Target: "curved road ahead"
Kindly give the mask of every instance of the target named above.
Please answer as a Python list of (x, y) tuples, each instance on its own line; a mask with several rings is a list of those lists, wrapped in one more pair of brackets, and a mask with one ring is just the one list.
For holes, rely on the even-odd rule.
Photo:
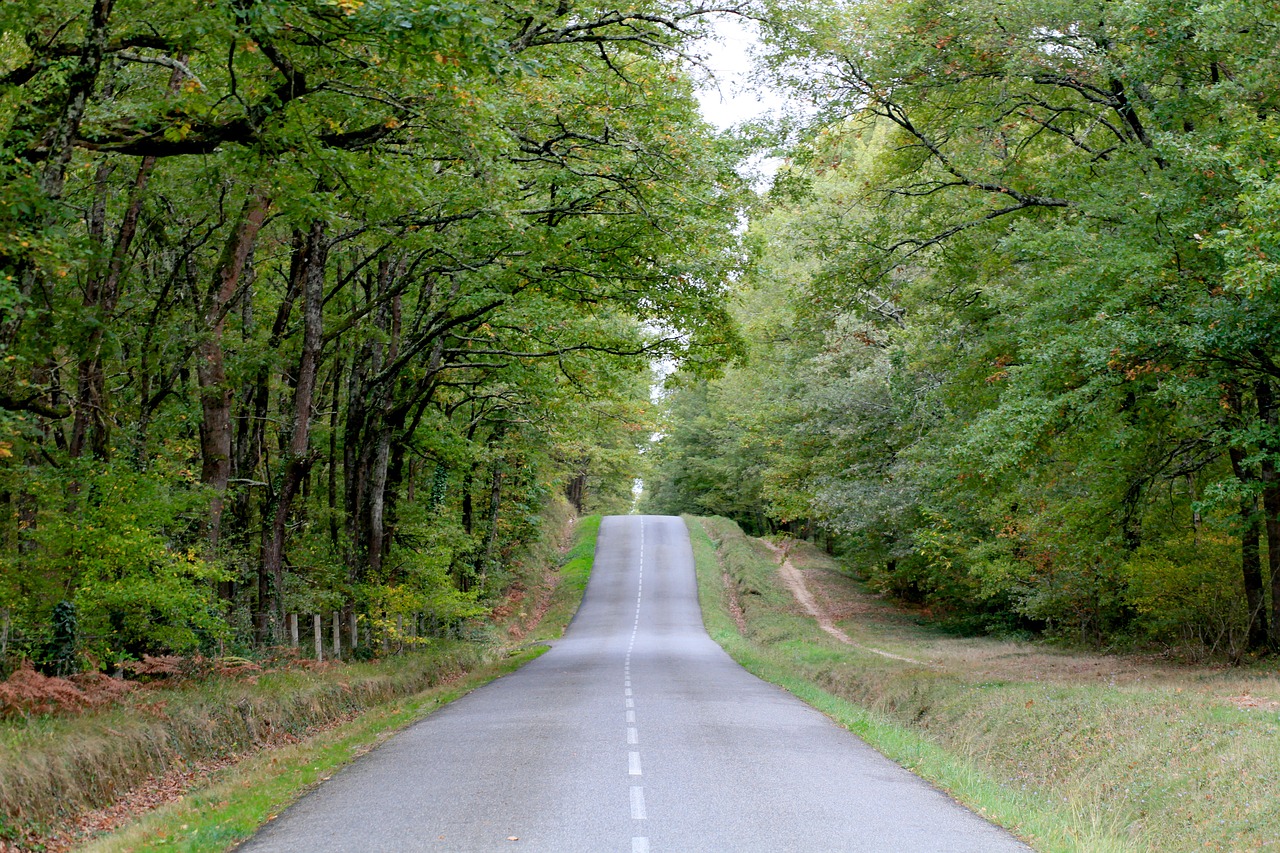
[(769, 851), (967, 851), (997, 853), (1028, 848), (883, 757), (804, 703), (742, 670), (708, 637), (701, 622), (687, 529), (678, 517), (608, 517), (602, 525), (593, 572), (581, 608), (561, 642), (534, 662), (463, 697), (403, 732), (302, 799), (240, 849), (246, 851), (515, 851)]

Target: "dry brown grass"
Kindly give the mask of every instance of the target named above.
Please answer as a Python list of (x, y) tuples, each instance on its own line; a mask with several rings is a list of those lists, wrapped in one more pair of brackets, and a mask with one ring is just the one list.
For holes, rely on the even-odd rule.
[(417, 654), (379, 662), (318, 669), (296, 668), (266, 673), (252, 680), (218, 677), (175, 687), (158, 687), (133, 691), (115, 706), (80, 716), (40, 717), (6, 722), (0, 729), (0, 836), (38, 835), (89, 810), (107, 806), (147, 780), (206, 761), (258, 750), (330, 724), (364, 708), (425, 689), (475, 667), (482, 659), (481, 649), (461, 643), (442, 643)]

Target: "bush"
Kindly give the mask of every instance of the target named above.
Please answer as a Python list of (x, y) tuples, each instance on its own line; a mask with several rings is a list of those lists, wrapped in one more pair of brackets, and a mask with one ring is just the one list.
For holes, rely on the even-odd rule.
[(1150, 641), (1183, 649), (1238, 656), (1244, 647), (1247, 626), (1242, 579), (1238, 566), (1238, 543), (1227, 536), (1201, 533), (1197, 540), (1189, 536), (1140, 547), (1121, 568), (1127, 584), (1127, 598), (1138, 613), (1136, 628), (1141, 637)]
[(213, 600), (213, 582), (223, 574), (196, 551), (201, 521), (207, 509), (207, 496), (188, 471), (168, 467), (160, 460), (145, 474), (121, 465), (75, 460), (62, 469), (43, 469), (24, 485), (40, 498), (34, 524), (22, 532), (26, 546), (6, 553), (0, 572), (0, 601), (22, 602), (24, 609), (14, 609), (21, 628), (31, 635), (48, 635), (51, 620), (54, 635), (41, 657), (60, 675), (80, 668), (77, 654), (105, 664), (146, 654), (192, 653), (227, 635), (226, 625)]

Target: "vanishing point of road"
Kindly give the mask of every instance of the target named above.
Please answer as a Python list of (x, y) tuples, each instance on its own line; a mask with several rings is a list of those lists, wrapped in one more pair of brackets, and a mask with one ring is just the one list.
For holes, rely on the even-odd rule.
[(462, 697), (396, 736), (300, 800), (243, 847), (241, 851), (548, 851), (554, 853), (741, 851), (997, 852), (1029, 849), (892, 762), (806, 704), (743, 670), (708, 637), (701, 620), (687, 529), (679, 518), (626, 516), (604, 519), (587, 595), (564, 637), (549, 652), (516, 672)]

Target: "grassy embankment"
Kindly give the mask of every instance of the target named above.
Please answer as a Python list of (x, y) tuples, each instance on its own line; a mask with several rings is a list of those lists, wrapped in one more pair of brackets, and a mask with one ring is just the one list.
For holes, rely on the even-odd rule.
[[(592, 516), (577, 524), (574, 547), (563, 557), (552, 539), (533, 547), (527, 556), (526, 601), (540, 605), (490, 629), (489, 643), (434, 641), (420, 651), (373, 662), (345, 664), (316, 670), (294, 669), (264, 673), (255, 680), (220, 678), (172, 689), (136, 691), (119, 708), (77, 717), (54, 717), (6, 722), (0, 729), (0, 828), (13, 842), (42, 835), (29, 830), (65, 826), (87, 810), (113, 802), (132, 787), (155, 782), (164, 772), (209, 762), (230, 764), (205, 775), (186, 795), (144, 814), (89, 845), (90, 850), (223, 850), (246, 837), (307, 790), (399, 729), (481, 684), (513, 670), (546, 650), (536, 642), (558, 637), (576, 609), (590, 571), (600, 519)], [(544, 575), (552, 581), (539, 589), (545, 566), (558, 562), (560, 570)], [(55, 848), (63, 846), (65, 836), (42, 834)]]
[(779, 579), (777, 556), (724, 519), (686, 519), (691, 529), (704, 616), (711, 635), (750, 671), (787, 689), (863, 737), (882, 752), (1045, 851), (1218, 850), (1280, 850), (1280, 684), (1273, 664), (1251, 670), (1179, 666), (1138, 659), (1074, 654), (1023, 643), (946, 636), (918, 623), (867, 593), (818, 550), (797, 542), (790, 559), (853, 643), (847, 644), (822, 631)]

